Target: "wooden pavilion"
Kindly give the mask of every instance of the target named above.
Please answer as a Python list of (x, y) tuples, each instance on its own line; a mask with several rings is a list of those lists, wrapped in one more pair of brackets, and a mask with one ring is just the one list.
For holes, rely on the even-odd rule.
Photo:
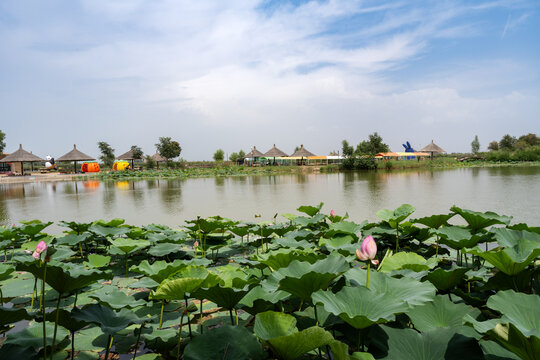
[(433, 139), (431, 142), (431, 143), (426, 146), (422, 149), (419, 151), (423, 152), (428, 153), (430, 154), (430, 158), (433, 159), (434, 155), (435, 154), (446, 153), (446, 151), (434, 143)]
[[(21, 169), (21, 175), (24, 175), (24, 163), (27, 162), (33, 163), (34, 162), (44, 162), (45, 160), (27, 151), (22, 148), (22, 144), (21, 143), (18, 150), (0, 160), (0, 162), (5, 163), (20, 163)], [(13, 167), (12, 170), (13, 172)]]
[(72, 150), (55, 160), (58, 162), (69, 162), (73, 161), (74, 165), (74, 172), (77, 172), (77, 162), (80, 161), (95, 161), (96, 159), (84, 153), (83, 153), (76, 148), (76, 144), (74, 144)]

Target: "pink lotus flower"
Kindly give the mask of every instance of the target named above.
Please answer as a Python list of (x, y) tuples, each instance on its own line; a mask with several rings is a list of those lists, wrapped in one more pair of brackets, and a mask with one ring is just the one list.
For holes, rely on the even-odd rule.
[(35, 250), (32, 254), (32, 257), (33, 255), (34, 259), (39, 260), (40, 258), (40, 253), (39, 253), (36, 251)]
[(330, 213), (330, 216), (333, 217), (335, 216), (335, 211), (332, 209)]
[(193, 248), (197, 248), (199, 245), (199, 244), (198, 240), (196, 240), (193, 245)]
[(356, 250), (356, 255), (358, 259), (362, 261), (371, 260), (371, 261), (374, 265), (378, 264), (378, 260), (374, 260), (377, 252), (377, 246), (372, 236), (367, 236), (363, 241), (361, 247), (361, 248)]
[(45, 252), (47, 250), (47, 246), (45, 242), (44, 241), (40, 241), (36, 246), (35, 250), (32, 254), (33, 257), (37, 260), (39, 260), (41, 255), (41, 253)]

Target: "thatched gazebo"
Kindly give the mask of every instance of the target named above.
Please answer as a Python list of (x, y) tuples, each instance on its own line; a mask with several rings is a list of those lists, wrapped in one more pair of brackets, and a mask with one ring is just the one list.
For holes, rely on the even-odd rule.
[(162, 156), (156, 151), (156, 153), (150, 157), (156, 162), (157, 169), (159, 169), (159, 162), (165, 162), (168, 160)]
[(264, 157), (269, 157), (273, 158), (273, 162), (275, 163), (275, 158), (278, 157), (287, 157), (288, 155), (281, 150), (277, 148), (275, 144), (274, 144), (272, 148), (264, 154)]
[(17, 162), (21, 163), (21, 175), (24, 175), (24, 163), (27, 162), (33, 163), (34, 162), (44, 162), (45, 160), (27, 151), (22, 148), (22, 143), (18, 150), (0, 160), (0, 162), (7, 163), (12, 163)]
[(74, 171), (77, 172), (77, 161), (95, 161), (96, 159), (88, 155), (83, 153), (76, 148), (76, 144), (74, 144), (73, 149), (67, 153), (55, 160), (58, 162), (69, 162), (73, 161), (74, 165)]
[(244, 159), (249, 158), (253, 159), (254, 162), (255, 160), (256, 162), (257, 158), (264, 157), (264, 154), (257, 150), (255, 146), (253, 146), (253, 148), (249, 153), (245, 155)]
[(135, 168), (134, 167), (134, 160), (140, 160), (136, 158), (135, 158), (133, 154), (133, 150), (131, 148), (129, 151), (121, 155), (119, 155), (116, 159), (120, 160), (131, 161), (131, 169)]
[(305, 157), (306, 159), (311, 156), (315, 156), (316, 155), (312, 153), (306, 149), (305, 149), (303, 143), (300, 148), (291, 155), (290, 157), (293, 157), (300, 158), (300, 163), (302, 166), (304, 159)]
[(431, 143), (426, 146), (422, 149), (419, 151), (423, 152), (430, 153), (430, 158), (433, 159), (434, 155), (435, 154), (446, 153), (446, 151), (434, 143), (434, 142), (432, 139)]

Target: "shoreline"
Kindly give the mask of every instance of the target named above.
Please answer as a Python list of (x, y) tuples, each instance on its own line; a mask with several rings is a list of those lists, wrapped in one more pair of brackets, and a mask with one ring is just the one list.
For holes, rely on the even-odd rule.
[(80, 174), (69, 174), (47, 173), (32, 174), (27, 176), (0, 176), (0, 185), (35, 183), (42, 182), (85, 181), (89, 180), (102, 181), (116, 181), (137, 180), (160, 179), (166, 180), (173, 179), (205, 178), (218, 177), (247, 176), (275, 175), (288, 174), (322, 174), (329, 173), (365, 171), (385, 171), (383, 172), (422, 170), (441, 170), (465, 168), (521, 167), (540, 166), (540, 162), (529, 162), (495, 163), (484, 162), (478, 163), (470, 162), (472, 163), (435, 163), (431, 165), (413, 166), (399, 166), (385, 167), (384, 162), (378, 169), (370, 170), (343, 170), (336, 168), (325, 169), (325, 166), (268, 167), (256, 168), (245, 168), (251, 170), (235, 173), (228, 173), (222, 174), (214, 172), (220, 167), (206, 168), (203, 170), (192, 174), (183, 172), (180, 170), (163, 170), (157, 171), (153, 170), (130, 173), (113, 173), (109, 172), (98, 175), (92, 173)]

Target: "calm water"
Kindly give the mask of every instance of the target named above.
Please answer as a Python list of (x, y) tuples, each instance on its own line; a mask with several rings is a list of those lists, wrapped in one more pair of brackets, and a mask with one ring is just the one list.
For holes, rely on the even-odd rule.
[[(54, 221), (65, 220), (88, 221), (98, 219), (125, 218), (128, 224), (140, 225), (158, 223), (175, 226), (184, 224), (184, 220), (202, 216), (220, 215), (240, 220), (269, 220), (277, 213), (294, 212), (299, 205), (325, 203), (324, 211), (328, 212), (333, 208), (339, 215), (348, 212), (353, 220), (376, 220), (376, 211), (383, 208), (393, 208), (407, 202), (417, 208), (415, 217), (447, 212), (453, 204), (466, 208), (481, 211), (491, 210), (501, 214), (514, 215), (514, 222), (525, 222), (531, 225), (540, 225), (540, 167), (507, 167), (503, 168), (477, 168), (429, 171), (375, 172), (263, 176), (174, 180), (154, 180), (111, 182), (91, 181), (0, 185), (0, 224), (7, 225), (23, 220), (37, 219)], [(255, 219), (254, 214), (261, 214), (261, 218)]]

